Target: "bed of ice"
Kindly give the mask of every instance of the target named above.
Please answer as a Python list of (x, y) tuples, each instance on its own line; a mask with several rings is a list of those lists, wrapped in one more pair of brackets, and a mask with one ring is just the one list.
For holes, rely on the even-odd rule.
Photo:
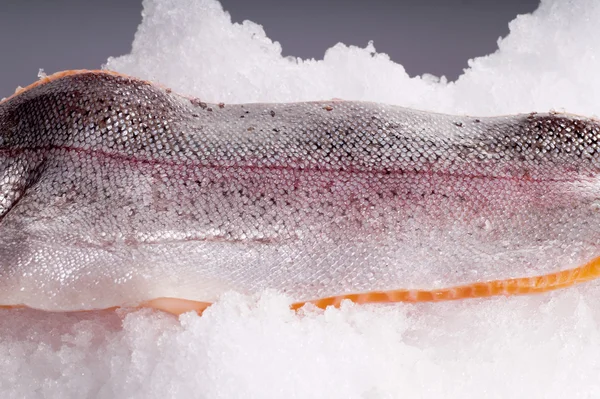
[[(435, 398), (579, 398), (600, 397), (600, 283), (594, 283), (538, 296), (484, 299), (449, 303), (356, 306), (348, 302), (340, 309), (305, 309), (297, 314), (288, 310), (289, 299), (271, 291), (249, 298), (231, 292), (201, 317), (188, 313), (178, 318), (146, 310), (65, 314), (51, 314), (28, 310), (0, 310), (0, 398), (60, 397), (137, 398), (389, 398), (412, 397)], [(559, 110), (594, 116), (600, 101), (600, 3), (596, 0), (544, 0), (534, 14), (518, 16), (510, 25), (510, 35), (498, 41), (499, 51), (470, 61), (469, 68), (455, 83), (431, 76), (409, 77), (400, 64), (396, 64), (370, 44), (363, 48), (338, 44), (327, 51), (323, 60), (304, 60), (282, 57), (279, 44), (267, 38), (261, 26), (251, 22), (235, 25), (216, 0), (145, 0), (144, 17), (129, 55), (109, 59), (106, 67), (162, 83), (180, 92), (217, 102), (288, 101), (338, 98), (372, 100), (437, 111), (486, 115), (519, 112)]]

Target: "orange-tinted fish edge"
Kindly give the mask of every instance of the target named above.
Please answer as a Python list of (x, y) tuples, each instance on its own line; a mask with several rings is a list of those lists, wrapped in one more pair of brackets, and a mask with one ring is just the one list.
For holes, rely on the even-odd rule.
[[(339, 307), (345, 299), (358, 304), (393, 303), (403, 302), (408, 303), (437, 302), (503, 296), (511, 296), (537, 294), (565, 288), (596, 279), (600, 277), (600, 256), (581, 266), (557, 272), (537, 276), (494, 280), (432, 290), (403, 289), (346, 294), (293, 303), (289, 307), (295, 311), (307, 304), (311, 304), (323, 310), (330, 306)], [(142, 302), (132, 308), (149, 308), (178, 316), (188, 312), (195, 312), (200, 315), (213, 303), (208, 302), (169, 297), (161, 297)], [(0, 305), (1, 309), (29, 308), (25, 305)], [(106, 309), (94, 309), (96, 310), (112, 310), (121, 308), (116, 306)], [(83, 312), (94, 311), (93, 309), (87, 309)]]
[[(401, 289), (386, 291), (375, 291), (334, 296), (294, 303), (290, 306), (292, 310), (297, 310), (308, 304), (312, 304), (319, 308), (324, 309), (330, 306), (339, 307), (344, 300), (349, 300), (357, 304), (391, 303), (406, 302), (411, 303), (436, 302), (502, 296), (512, 296), (543, 293), (560, 289), (596, 279), (600, 276), (600, 256), (581, 266), (557, 272), (537, 276), (494, 280), (432, 290), (406, 289)], [(192, 311), (201, 314), (213, 303), (173, 298), (159, 298), (142, 303), (139, 307), (148, 307), (178, 315)]]

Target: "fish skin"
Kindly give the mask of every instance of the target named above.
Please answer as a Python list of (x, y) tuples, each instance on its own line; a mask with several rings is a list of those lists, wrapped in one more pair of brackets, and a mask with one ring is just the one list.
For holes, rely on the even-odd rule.
[(490, 280), (544, 274), (578, 266), (600, 255), (600, 186), (598, 182), (600, 124), (594, 119), (564, 114), (530, 114), (480, 118), (437, 114), (377, 103), (340, 101), (275, 104), (208, 104), (137, 79), (100, 72), (82, 72), (49, 79), (0, 103), (0, 305), (21, 305), (47, 310), (84, 310), (136, 304), (154, 298), (171, 297), (210, 302), (229, 289), (249, 293), (277, 289), (297, 302), (337, 295), (404, 288), (430, 289)]

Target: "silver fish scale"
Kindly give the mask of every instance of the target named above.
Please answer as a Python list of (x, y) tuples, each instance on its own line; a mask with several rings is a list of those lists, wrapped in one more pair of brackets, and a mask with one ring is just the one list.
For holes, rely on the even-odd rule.
[(598, 121), (563, 114), (535, 114), (485, 118), (444, 115), (373, 103), (339, 101), (283, 104), (209, 104), (136, 79), (91, 72), (67, 76), (36, 86), (0, 104), (0, 305), (22, 304), (49, 310), (79, 310), (130, 304), (157, 297), (177, 297), (211, 302), (228, 289), (251, 293), (270, 288), (285, 292), (297, 301), (361, 291), (440, 287), (477, 281), (548, 273), (576, 266), (599, 255)]

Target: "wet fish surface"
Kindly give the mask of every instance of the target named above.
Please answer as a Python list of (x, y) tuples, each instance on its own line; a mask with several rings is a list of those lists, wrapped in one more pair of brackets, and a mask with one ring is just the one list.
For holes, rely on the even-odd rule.
[(484, 117), (452, 116), (375, 103), (346, 101), (264, 104), (207, 104), (198, 99), (184, 97), (145, 81), (102, 71), (58, 74), (0, 103), (0, 305), (21, 305), (48, 310), (84, 310), (136, 304), (155, 298), (168, 297), (210, 302), (229, 290), (252, 293), (274, 288), (298, 302), (355, 293), (384, 292), (401, 289), (432, 290), (481, 282), (544, 275), (579, 267), (600, 256), (600, 158), (598, 146), (600, 124), (595, 119), (555, 113)]

